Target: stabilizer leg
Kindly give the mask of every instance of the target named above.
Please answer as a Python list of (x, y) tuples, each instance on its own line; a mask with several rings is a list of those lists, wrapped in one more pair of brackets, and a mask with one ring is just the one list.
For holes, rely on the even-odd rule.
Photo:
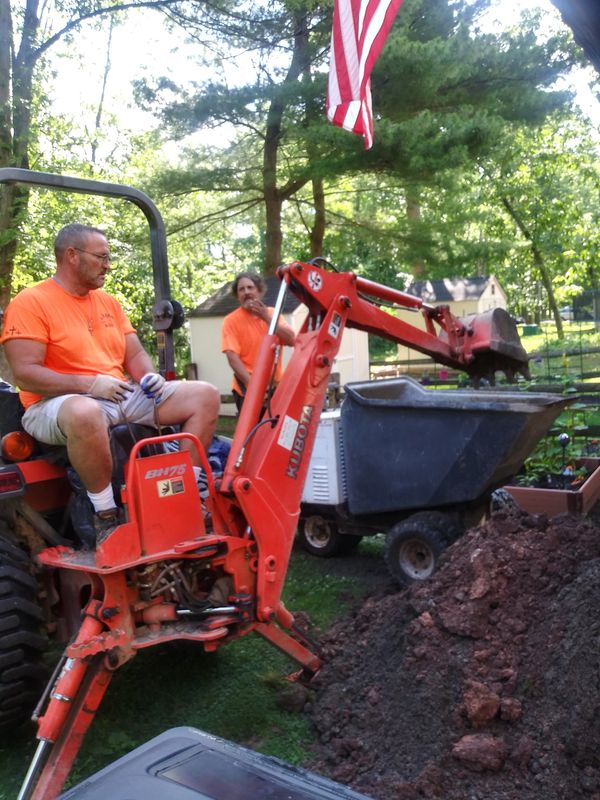
[[(59, 795), (88, 729), (95, 715), (114, 672), (105, 665), (105, 655), (101, 653), (95, 656), (88, 665), (82, 680), (71, 701), (68, 715), (61, 727), (59, 734), (54, 742), (41, 736), (39, 745), (17, 800), (53, 800)], [(40, 734), (43, 729), (44, 718), (41, 719)]]
[(306, 670), (311, 673), (317, 672), (321, 665), (321, 661), (319, 657), (312, 652), (299, 641), (278, 627), (273, 622), (257, 624), (254, 629), (260, 635), (302, 666)]

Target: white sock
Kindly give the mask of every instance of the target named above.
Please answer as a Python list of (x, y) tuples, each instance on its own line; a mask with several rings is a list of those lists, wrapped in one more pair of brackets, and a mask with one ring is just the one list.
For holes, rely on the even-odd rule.
[(105, 489), (99, 492), (95, 493), (88, 491), (87, 493), (94, 507), (95, 512), (110, 510), (116, 507), (112, 484), (109, 484)]

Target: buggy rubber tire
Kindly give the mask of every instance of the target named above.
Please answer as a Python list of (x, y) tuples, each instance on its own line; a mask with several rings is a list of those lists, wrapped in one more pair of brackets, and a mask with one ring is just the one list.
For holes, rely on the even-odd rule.
[(448, 545), (457, 537), (454, 521), (441, 512), (418, 512), (393, 526), (386, 535), (384, 555), (387, 567), (392, 577), (403, 587), (428, 579), (436, 569), (439, 558)]
[(29, 720), (48, 679), (48, 671), (43, 662), (43, 654), (47, 647), (47, 639), (44, 629), (44, 615), (37, 601), (38, 583), (31, 571), (29, 554), (18, 545), (16, 538), (12, 536), (5, 522), (0, 521), (0, 737), (14, 732), (15, 728)]
[(303, 549), (312, 555), (319, 557), (332, 557), (342, 552), (344, 548), (343, 540), (347, 537), (340, 534), (336, 522), (318, 514), (312, 514), (300, 518), (298, 528), (298, 538)]

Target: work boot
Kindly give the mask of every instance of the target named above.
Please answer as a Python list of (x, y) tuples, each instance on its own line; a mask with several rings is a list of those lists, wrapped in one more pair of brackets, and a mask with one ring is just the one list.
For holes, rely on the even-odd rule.
[(100, 546), (121, 523), (121, 517), (119, 508), (113, 508), (97, 512), (94, 514), (94, 527), (96, 538), (96, 546)]

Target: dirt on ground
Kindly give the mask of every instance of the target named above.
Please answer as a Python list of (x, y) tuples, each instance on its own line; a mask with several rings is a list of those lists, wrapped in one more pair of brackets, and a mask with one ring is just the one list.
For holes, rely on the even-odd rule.
[(351, 618), (342, 620), (322, 641), (326, 663), (315, 682), (315, 697), (309, 709), (320, 739), (311, 768), (379, 800), (416, 800), (424, 797), (463, 800), (600, 800), (600, 529), (593, 518), (560, 517), (553, 520), (512, 510), (495, 514), (489, 522), (468, 532), (445, 552), (439, 570), (427, 581), (402, 592), (387, 586), (367, 599)]

